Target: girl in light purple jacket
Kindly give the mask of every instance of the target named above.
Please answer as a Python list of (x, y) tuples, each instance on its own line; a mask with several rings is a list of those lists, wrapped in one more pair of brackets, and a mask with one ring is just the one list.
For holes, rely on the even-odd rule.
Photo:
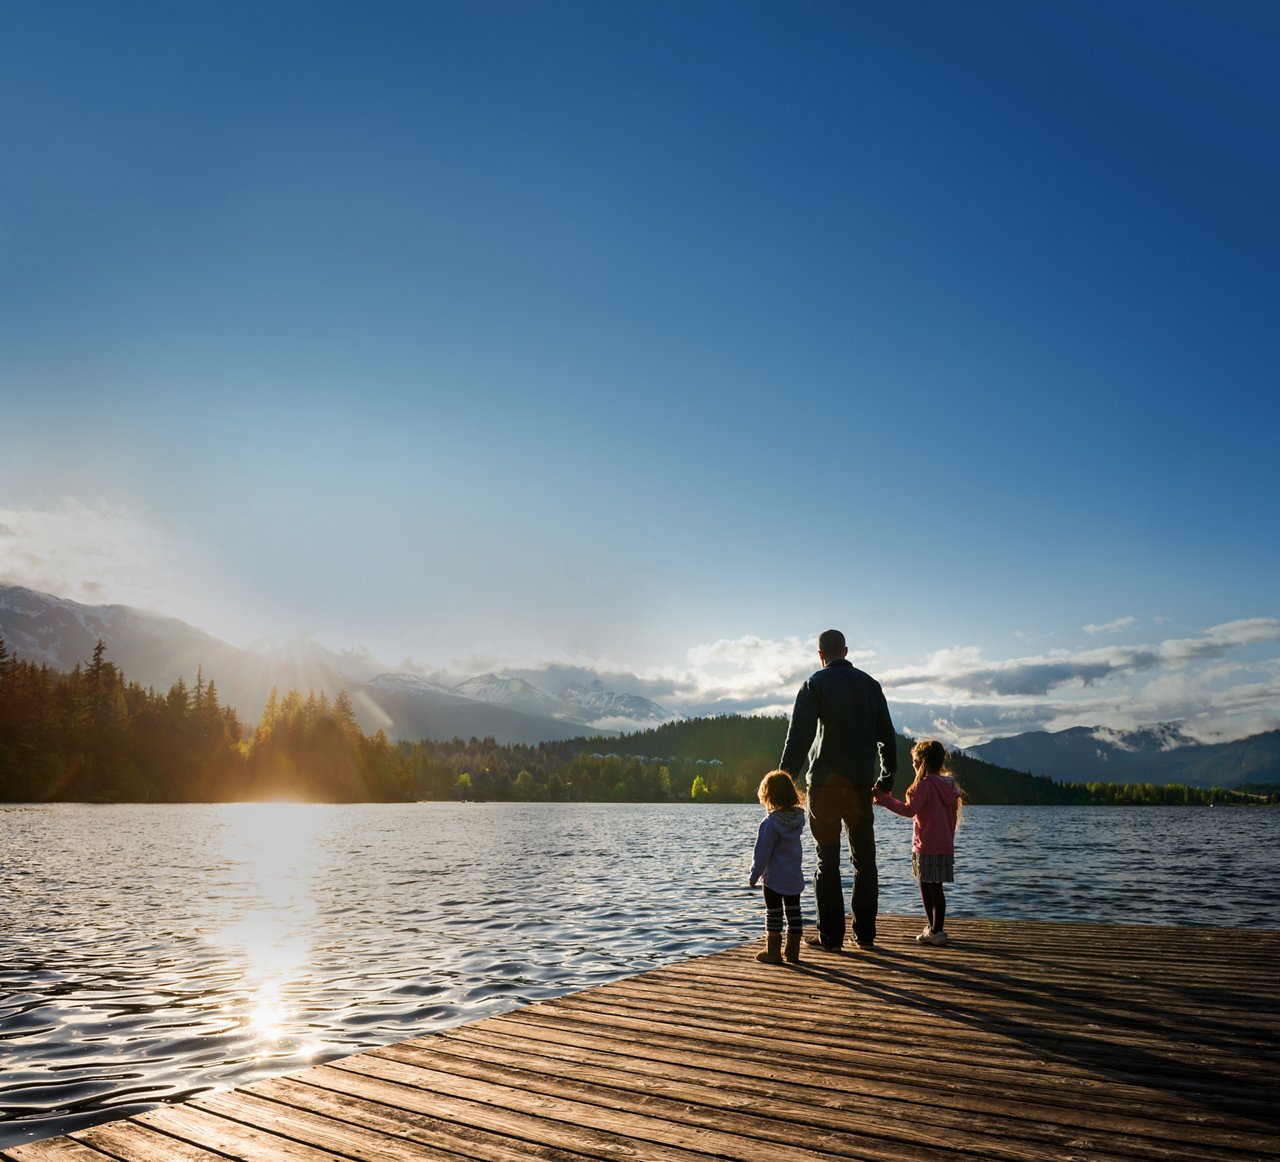
[(783, 932), (785, 915), (786, 929), (785, 961), (798, 963), (802, 931), (800, 896), (805, 884), (802, 868), (803, 848), (801, 843), (806, 821), (802, 797), (790, 775), (785, 770), (775, 770), (765, 775), (758, 789), (758, 798), (767, 813), (758, 830), (749, 882), (752, 888), (762, 879), (766, 914), (766, 948), (755, 956), (758, 961), (771, 964), (783, 963)]
[(921, 740), (912, 747), (912, 760), (916, 778), (907, 791), (905, 803), (887, 792), (876, 792), (873, 797), (878, 804), (899, 815), (913, 818), (912, 870), (918, 881), (927, 920), (927, 926), (916, 939), (921, 944), (945, 945), (948, 939), (944, 926), (946, 904), (943, 883), (954, 881), (954, 837), (959, 819), (962, 791), (955, 779), (946, 769), (946, 749), (938, 740)]

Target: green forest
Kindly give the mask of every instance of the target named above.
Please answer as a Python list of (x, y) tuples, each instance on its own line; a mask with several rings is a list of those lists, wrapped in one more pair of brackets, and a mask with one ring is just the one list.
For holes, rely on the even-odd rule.
[[(215, 681), (198, 672), (193, 686), (180, 680), (163, 693), (127, 680), (99, 641), (90, 660), (67, 673), (15, 657), (0, 638), (0, 802), (212, 802), (291, 799), (333, 802), (441, 800), (671, 802), (752, 802), (760, 780), (781, 755), (787, 727), (784, 717), (725, 716), (682, 720), (622, 737), (592, 737), (530, 745), (498, 745), (493, 739), (393, 742), (382, 732), (365, 734), (345, 690), (334, 698), (291, 690), (282, 696), (273, 690), (255, 727), (220, 702)], [(1236, 804), (1280, 801), (1280, 796), (1183, 786), (1071, 784), (1002, 768), (956, 753), (949, 762), (971, 804)], [(909, 782), (911, 739), (898, 736), (898, 794)]]

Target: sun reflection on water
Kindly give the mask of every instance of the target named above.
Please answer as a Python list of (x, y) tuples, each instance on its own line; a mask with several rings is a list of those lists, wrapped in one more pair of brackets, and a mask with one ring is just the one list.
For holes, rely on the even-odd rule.
[(316, 889), (325, 858), (320, 839), (330, 821), (331, 809), (323, 805), (291, 803), (248, 803), (228, 805), (221, 809), (220, 848), (227, 889), (227, 916), (214, 938), (243, 964), (243, 976), (236, 993), (241, 1002), (234, 1016), (252, 1041), (251, 1056), (257, 1059), (287, 1056), (309, 1058), (319, 1050), (321, 1042), (300, 1023), (300, 1014), (290, 998), (306, 996), (318, 917)]

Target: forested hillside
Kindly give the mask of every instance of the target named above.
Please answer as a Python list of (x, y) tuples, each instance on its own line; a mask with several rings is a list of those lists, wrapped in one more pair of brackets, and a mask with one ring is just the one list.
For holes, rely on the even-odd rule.
[(127, 680), (98, 643), (89, 664), (66, 673), (13, 657), (0, 638), (0, 801), (144, 801), (193, 802), (280, 798), (352, 801), (410, 798), (402, 758), (383, 735), (365, 736), (355, 721), (349, 699), (342, 693), (335, 701), (291, 691), (281, 700), (272, 691), (257, 729), (247, 732), (233, 710), (220, 704), (215, 682), (200, 675), (192, 688), (180, 679), (164, 694)]
[[(611, 748), (620, 754), (667, 755), (687, 759), (714, 760), (703, 773), (710, 800), (744, 801), (753, 798), (761, 776), (776, 766), (786, 739), (788, 720), (783, 717), (728, 716), (680, 721), (608, 741)], [(1081, 801), (1077, 791), (1065, 785), (989, 764), (957, 753), (949, 763), (973, 803), (1064, 803)], [(898, 734), (896, 792), (901, 796), (913, 777), (909, 752), (914, 740)]]
[[(761, 776), (775, 766), (783, 750), (788, 725), (787, 718), (726, 716), (680, 721), (611, 740), (598, 740), (620, 755), (669, 756), (686, 761), (701, 760), (708, 766), (701, 768), (708, 800), (745, 801), (752, 799)], [(948, 764), (963, 788), (968, 801), (977, 804), (1151, 804), (1255, 803), (1279, 798), (1255, 787), (1242, 792), (1213, 788), (1188, 787), (1181, 784), (1158, 786), (1145, 781), (1121, 784), (1065, 783), (988, 763), (957, 751), (951, 754)], [(913, 777), (909, 753), (914, 739), (898, 734), (896, 793), (902, 796)]]

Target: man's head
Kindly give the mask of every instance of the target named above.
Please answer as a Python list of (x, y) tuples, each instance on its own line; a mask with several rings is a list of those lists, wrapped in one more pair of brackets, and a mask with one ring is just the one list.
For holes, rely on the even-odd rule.
[(833, 629), (827, 629), (820, 634), (818, 640), (818, 650), (820, 658), (825, 665), (832, 661), (844, 658), (847, 654), (847, 648), (844, 636), (841, 631)]

